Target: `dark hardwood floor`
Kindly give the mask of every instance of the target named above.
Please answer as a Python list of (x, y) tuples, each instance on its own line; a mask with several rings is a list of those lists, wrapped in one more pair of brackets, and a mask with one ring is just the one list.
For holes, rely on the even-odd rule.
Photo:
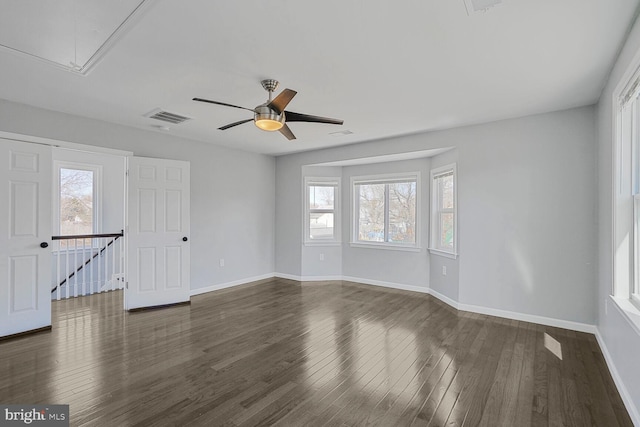
[(593, 335), (458, 311), (428, 295), (380, 288), (346, 282), (300, 283), (275, 279), (193, 297), (191, 305), (133, 313), (123, 312), (121, 291), (53, 303), (53, 331), (0, 342), (0, 403), (70, 404), (71, 425), (124, 426), (176, 425), (181, 426), (241, 425), (316, 426), (411, 426), (632, 426)]

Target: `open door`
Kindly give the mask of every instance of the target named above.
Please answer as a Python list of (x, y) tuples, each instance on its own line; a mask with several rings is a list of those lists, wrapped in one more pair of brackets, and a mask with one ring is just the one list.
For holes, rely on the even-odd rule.
[(0, 170), (0, 199), (2, 203), (0, 210), (0, 337), (39, 329), (51, 326), (51, 201), (51, 147), (47, 146), (0, 139), (0, 158), (4, 160)]
[(190, 300), (190, 244), (189, 240), (190, 214), (190, 162), (138, 157), (128, 157), (128, 168), (126, 248), (126, 272), (125, 309), (130, 310), (185, 302)]

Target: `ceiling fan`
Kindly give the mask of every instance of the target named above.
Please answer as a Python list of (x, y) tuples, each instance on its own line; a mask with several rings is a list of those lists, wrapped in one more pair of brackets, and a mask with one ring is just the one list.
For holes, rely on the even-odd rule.
[(262, 87), (269, 93), (268, 101), (252, 109), (226, 103), (199, 98), (193, 98), (194, 101), (216, 104), (251, 111), (254, 113), (254, 117), (225, 125), (217, 129), (224, 130), (252, 121), (259, 128), (266, 131), (278, 131), (284, 135), (288, 140), (295, 140), (295, 136), (287, 125), (288, 122), (309, 122), (343, 125), (343, 120), (303, 114), (285, 110), (286, 107), (297, 93), (296, 91), (289, 89), (285, 89), (272, 100), (272, 94), (280, 82), (272, 79), (261, 80)]

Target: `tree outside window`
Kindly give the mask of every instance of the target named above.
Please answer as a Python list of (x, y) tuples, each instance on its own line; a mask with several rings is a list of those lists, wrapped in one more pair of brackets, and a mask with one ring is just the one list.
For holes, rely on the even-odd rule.
[[(94, 233), (95, 211), (95, 199), (94, 195), (95, 181), (94, 170), (74, 169), (61, 167), (59, 170), (59, 177), (60, 193), (59, 204), (60, 208), (59, 215), (59, 231), (60, 235), (77, 235), (90, 234)], [(63, 240), (60, 243), (63, 247), (67, 241)], [(85, 243), (90, 245), (90, 239)]]

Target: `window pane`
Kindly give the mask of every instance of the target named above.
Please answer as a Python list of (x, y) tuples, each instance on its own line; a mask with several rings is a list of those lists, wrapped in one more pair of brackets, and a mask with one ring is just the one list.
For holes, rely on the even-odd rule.
[(453, 249), (454, 229), (454, 213), (440, 213), (440, 226), (439, 247), (443, 249)]
[(389, 242), (400, 243), (416, 243), (415, 229), (416, 217), (416, 182), (408, 182), (406, 183), (393, 183), (389, 184)]
[(357, 186), (358, 190), (359, 204), (358, 231), (358, 240), (363, 241), (384, 242), (384, 212), (385, 208), (384, 204), (385, 184), (364, 184)]
[(319, 239), (334, 239), (334, 213), (310, 213), (310, 238), (314, 240)]
[(94, 203), (93, 185), (94, 177), (93, 171), (60, 168), (60, 235), (67, 235), (89, 234), (93, 233)]
[(309, 186), (309, 205), (310, 209), (334, 209), (334, 196), (335, 186)]
[(454, 207), (453, 175), (449, 175), (439, 178), (438, 179), (438, 193), (440, 197), (440, 209), (453, 209)]

